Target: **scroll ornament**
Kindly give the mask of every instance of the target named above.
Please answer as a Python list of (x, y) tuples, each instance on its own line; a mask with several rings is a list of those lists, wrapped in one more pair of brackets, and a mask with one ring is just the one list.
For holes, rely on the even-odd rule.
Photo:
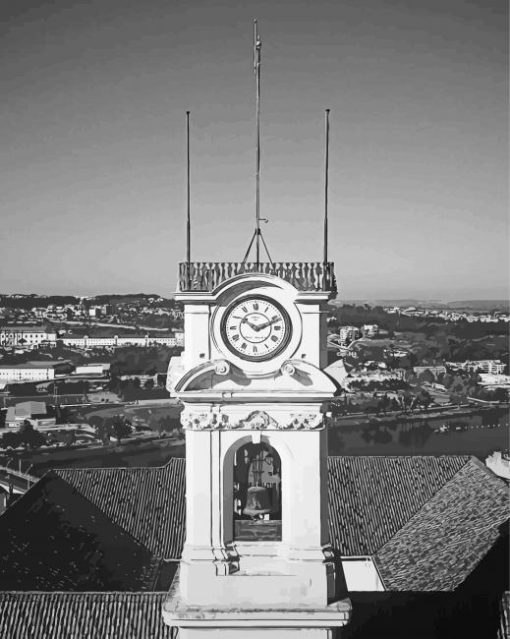
[(191, 430), (216, 430), (220, 429), (237, 430), (313, 430), (325, 426), (325, 416), (320, 413), (292, 413), (286, 416), (285, 421), (277, 421), (265, 411), (251, 411), (243, 420), (218, 410), (212, 410), (208, 412), (201, 412), (185, 409), (181, 414), (181, 422), (184, 428)]

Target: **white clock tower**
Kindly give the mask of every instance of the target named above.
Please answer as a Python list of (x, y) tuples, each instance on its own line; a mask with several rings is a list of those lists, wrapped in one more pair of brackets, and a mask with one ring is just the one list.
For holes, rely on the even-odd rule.
[(168, 373), (168, 390), (185, 405), (181, 418), (186, 434), (186, 539), (179, 570), (163, 609), (166, 624), (179, 628), (180, 639), (208, 637), (282, 639), (292, 637), (325, 639), (348, 622), (351, 606), (342, 585), (343, 576), (329, 545), (327, 495), (327, 404), (337, 389), (323, 370), (327, 364), (326, 304), (336, 292), (332, 263), (188, 263), (181, 264), (178, 299), (185, 304), (185, 347), (182, 355), (171, 360)]

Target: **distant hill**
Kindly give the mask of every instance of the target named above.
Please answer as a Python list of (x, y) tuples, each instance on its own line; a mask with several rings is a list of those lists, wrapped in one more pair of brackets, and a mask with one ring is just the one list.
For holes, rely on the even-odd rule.
[(368, 300), (337, 300), (336, 304), (341, 305), (345, 304), (354, 305), (362, 305), (367, 304), (370, 306), (391, 306), (406, 307), (413, 306), (419, 308), (438, 308), (462, 310), (483, 311), (489, 311), (493, 310), (508, 311), (510, 307), (510, 302), (507, 300), (466, 300), (456, 301), (434, 300), (406, 299), (376, 299)]

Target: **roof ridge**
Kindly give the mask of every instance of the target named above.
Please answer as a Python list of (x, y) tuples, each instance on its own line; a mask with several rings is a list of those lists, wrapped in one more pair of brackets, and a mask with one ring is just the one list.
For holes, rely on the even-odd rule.
[(168, 594), (168, 591), (39, 591), (33, 590), (29, 591), (21, 590), (0, 590), (0, 597), (3, 597), (7, 595), (38, 596), (54, 596), (63, 595), (72, 597), (87, 596), (123, 596), (127, 597), (138, 596), (146, 596), (148, 597), (156, 595), (160, 596)]
[(70, 471), (74, 472), (89, 471), (109, 471), (114, 470), (118, 471), (123, 470), (131, 471), (138, 470), (163, 470), (176, 460), (180, 460), (185, 461), (185, 458), (181, 457), (171, 457), (166, 463), (160, 466), (123, 466), (93, 467), (84, 467), (80, 468), (68, 467), (51, 468), (47, 470), (45, 474), (52, 472), (57, 473), (61, 471)]
[(328, 459), (347, 459), (351, 458), (356, 459), (376, 458), (393, 459), (431, 459), (460, 458), (464, 458), (467, 462), (473, 455), (448, 454), (442, 455), (334, 455), (328, 456)]

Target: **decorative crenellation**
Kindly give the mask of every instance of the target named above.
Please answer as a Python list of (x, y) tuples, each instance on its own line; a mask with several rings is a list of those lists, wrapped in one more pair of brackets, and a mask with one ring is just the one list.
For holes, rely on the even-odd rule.
[(304, 413), (282, 412), (278, 420), (262, 410), (255, 410), (250, 412), (245, 416), (225, 412), (221, 409), (213, 408), (207, 412), (187, 407), (181, 413), (181, 423), (185, 429), (194, 430), (216, 430), (220, 429), (235, 430), (314, 430), (326, 426), (327, 415), (319, 412), (315, 413)]
[(184, 262), (179, 264), (179, 288), (180, 292), (189, 291), (212, 291), (221, 283), (240, 274), (253, 273), (272, 274), (290, 283), (301, 291), (330, 291), (336, 294), (337, 290), (333, 262), (258, 262)]

